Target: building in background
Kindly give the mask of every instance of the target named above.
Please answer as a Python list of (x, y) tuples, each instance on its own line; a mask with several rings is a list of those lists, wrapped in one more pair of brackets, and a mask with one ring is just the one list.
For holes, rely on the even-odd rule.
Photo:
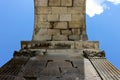
[(35, 13), (35, 17), (34, 30), (33, 37), (31, 41), (21, 41), (21, 47), (20, 51), (15, 51), (12, 59), (0, 68), (0, 80), (120, 80), (120, 71), (114, 67), (111, 63), (106, 60), (105, 56), (105, 52), (100, 50), (99, 47), (99, 42), (97, 41), (89, 41), (86, 33), (85, 6), (85, 0), (35, 0), (34, 3)]

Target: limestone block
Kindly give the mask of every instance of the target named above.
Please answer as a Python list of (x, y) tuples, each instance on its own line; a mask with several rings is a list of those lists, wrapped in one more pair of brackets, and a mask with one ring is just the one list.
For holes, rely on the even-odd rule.
[(34, 25), (36, 25), (38, 20), (36, 19), (38, 19), (36, 14), (34, 17)]
[(48, 17), (48, 21), (59, 21), (59, 15), (57, 14), (49, 14)]
[(56, 29), (39, 29), (38, 33), (36, 34), (43, 35), (60, 35), (60, 30)]
[(39, 29), (39, 30), (38, 34), (41, 35), (47, 35), (47, 29)]
[(94, 49), (95, 48), (94, 43), (86, 41), (84, 43), (83, 41), (82, 47), (85, 49)]
[(83, 7), (84, 4), (85, 6), (85, 0), (73, 0), (73, 6), (79, 6)]
[(72, 29), (72, 34), (76, 35), (80, 35), (81, 33), (81, 29)]
[(94, 42), (94, 47), (95, 49), (99, 49), (99, 42)]
[(34, 24), (37, 24), (38, 20), (38, 16), (36, 14), (34, 17)]
[(82, 49), (82, 42), (78, 41), (75, 41), (75, 48), (78, 49)]
[(71, 21), (71, 14), (60, 14), (60, 21)]
[(56, 35), (54, 36), (53, 37), (53, 41), (59, 41), (68, 40), (68, 37), (65, 35)]
[(36, 41), (47, 41), (51, 40), (51, 36), (49, 35), (34, 35), (34, 36), (33, 40)]
[(54, 24), (54, 28), (59, 29), (67, 29), (68, 24), (66, 23), (68, 22), (55, 22)]
[(68, 13), (75, 14), (83, 14), (83, 12), (84, 12), (82, 7), (68, 7)]
[(36, 26), (36, 27), (45, 29), (48, 28), (52, 28), (51, 24), (48, 22), (38, 22)]
[(67, 7), (52, 7), (52, 14), (63, 14), (67, 13)]
[(48, 29), (47, 33), (48, 31), (48, 35), (60, 35), (60, 30), (56, 29)]
[(61, 0), (61, 6), (72, 6), (72, 0)]
[(71, 35), (71, 33), (72, 35), (71, 30), (61, 30), (62, 35)]
[(52, 11), (51, 7), (36, 7), (35, 9), (35, 13), (38, 14), (51, 14), (52, 12)]
[(82, 24), (84, 24), (78, 21), (72, 21), (70, 22), (69, 23), (69, 28), (82, 28)]
[(37, 17), (37, 22), (43, 21), (47, 21), (47, 15), (39, 15), (35, 16)]
[(69, 35), (69, 40), (74, 40), (72, 41), (80, 40), (80, 35)]
[(37, 33), (38, 35), (38, 33), (40, 29), (41, 28), (39, 28), (35, 26), (34, 31), (35, 36)]
[(35, 0), (35, 6), (48, 6), (48, 0), (36, 0), (38, 1)]
[(60, 0), (49, 0), (49, 6), (60, 6)]
[(82, 15), (78, 14), (73, 14), (72, 17), (72, 21), (79, 21), (84, 22), (84, 17), (85, 19), (84, 15), (80, 14)]

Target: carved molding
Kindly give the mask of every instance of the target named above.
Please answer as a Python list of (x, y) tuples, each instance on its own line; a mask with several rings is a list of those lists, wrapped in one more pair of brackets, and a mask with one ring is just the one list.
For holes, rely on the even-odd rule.
[(41, 56), (45, 55), (46, 52), (42, 51), (38, 50), (40, 51), (36, 51), (26, 50), (21, 50), (20, 52), (16, 51), (14, 51), (14, 57), (20, 56), (19, 57), (21, 56), (24, 57), (30, 57)]
[(105, 52), (103, 51), (91, 49), (85, 49), (87, 50), (83, 50), (83, 53), (84, 57), (88, 58), (92, 58), (90, 57), (95, 58), (102, 58), (100, 57), (104, 58), (105, 56)]

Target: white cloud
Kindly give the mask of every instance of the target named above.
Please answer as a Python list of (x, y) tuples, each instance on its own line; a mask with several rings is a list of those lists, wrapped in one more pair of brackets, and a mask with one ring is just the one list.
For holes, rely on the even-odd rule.
[(106, 0), (110, 2), (111, 2), (116, 5), (120, 4), (120, 0)]
[(106, 1), (107, 2), (110, 2), (116, 5), (120, 4), (120, 0), (86, 0), (86, 14), (91, 17), (96, 16), (94, 15), (99, 15), (103, 13), (105, 9), (110, 9), (107, 5)]
[(100, 15), (102, 12), (103, 14), (103, 12), (106, 7), (105, 3), (104, 5), (105, 0), (87, 0), (86, 5), (86, 10), (87, 16), (88, 14), (91, 18), (92, 17), (96, 15)]

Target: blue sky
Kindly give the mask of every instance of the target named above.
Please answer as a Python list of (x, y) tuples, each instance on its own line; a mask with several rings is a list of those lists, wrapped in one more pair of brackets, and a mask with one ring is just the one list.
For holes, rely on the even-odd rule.
[[(120, 0), (87, 0), (87, 15), (86, 17), (87, 31), (89, 38), (89, 40), (99, 41), (100, 43), (100, 49), (105, 51), (107, 59), (119, 69), (120, 69), (120, 23)], [(32, 36), (33, 29), (34, 25), (34, 13), (33, 0), (1, 0), (0, 3), (0, 66), (1, 66), (6, 63), (6, 62), (12, 58), (14, 50), (19, 50), (20, 48), (20, 41), (25, 40), (31, 40)]]

